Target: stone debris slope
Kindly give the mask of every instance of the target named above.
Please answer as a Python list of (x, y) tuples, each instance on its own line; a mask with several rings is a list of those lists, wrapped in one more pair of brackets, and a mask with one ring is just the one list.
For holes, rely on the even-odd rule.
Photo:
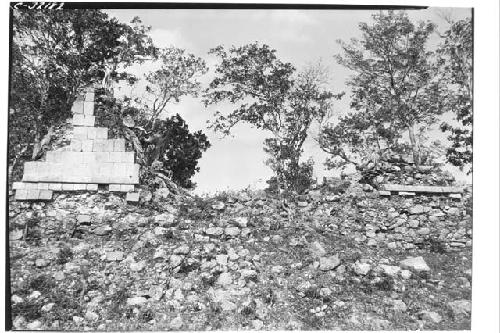
[(74, 330), (314, 330), (413, 330), (470, 329), (472, 225), (468, 193), (460, 200), (440, 196), (394, 197), (387, 198), (352, 187), (340, 190), (326, 186), (284, 202), (262, 192), (242, 192), (203, 198), (176, 195), (163, 192), (143, 197), (150, 201), (130, 206), (118, 195), (103, 192), (59, 195), (50, 203), (11, 202), (9, 210), (10, 252), (13, 321), (15, 329)]

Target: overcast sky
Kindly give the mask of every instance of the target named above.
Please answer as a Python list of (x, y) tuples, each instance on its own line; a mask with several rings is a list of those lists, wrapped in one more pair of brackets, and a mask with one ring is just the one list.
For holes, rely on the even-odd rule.
[[(335, 113), (340, 114), (347, 112), (349, 108), (350, 98), (345, 82), (351, 73), (345, 68), (337, 64), (333, 56), (341, 51), (336, 41), (341, 39), (346, 41), (360, 36), (358, 26), (359, 22), (369, 22), (374, 11), (361, 10), (164, 10), (107, 10), (109, 14), (124, 22), (130, 22), (134, 16), (139, 16), (144, 24), (152, 27), (151, 35), (156, 45), (160, 47), (173, 46), (183, 48), (192, 53), (205, 59), (209, 67), (213, 68), (217, 61), (207, 54), (210, 49), (218, 45), (229, 47), (233, 45), (238, 46), (256, 41), (267, 44), (277, 50), (278, 57), (283, 61), (291, 62), (297, 69), (320, 60), (330, 69), (332, 90), (336, 92), (346, 91), (344, 98), (334, 104)], [(235, 128), (234, 136), (223, 138), (207, 129), (206, 121), (210, 119), (214, 111), (222, 108), (216, 106), (205, 109), (198, 98), (185, 97), (180, 103), (167, 106), (167, 115), (178, 113), (186, 120), (191, 130), (202, 130), (207, 134), (212, 145), (199, 162), (200, 171), (194, 178), (199, 193), (230, 189), (238, 189), (250, 186), (261, 187), (272, 174), (270, 169), (264, 163), (266, 156), (263, 151), (263, 141), (269, 134), (241, 124)], [(445, 14), (456, 20), (470, 16), (470, 9), (432, 8), (430, 9), (409, 11), (409, 15), (412, 20), (429, 20), (438, 25), (438, 31), (443, 31), (449, 26), (441, 15)], [(326, 170), (323, 165), (326, 156), (319, 148), (313, 139), (315, 133), (314, 129), (305, 144), (303, 158), (313, 157), (315, 161), (315, 175), (320, 179), (324, 176), (333, 175), (332, 171)], [(137, 75), (153, 69), (151, 65), (145, 64), (132, 69)], [(444, 140), (445, 136), (437, 131), (433, 131), (433, 138)], [(432, 48), (438, 41), (439, 37), (436, 33), (429, 42)], [(212, 77), (210, 72), (202, 80), (206, 85)], [(124, 86), (121, 93), (130, 95), (130, 90)], [(464, 176), (457, 173), (458, 178), (464, 179)]]

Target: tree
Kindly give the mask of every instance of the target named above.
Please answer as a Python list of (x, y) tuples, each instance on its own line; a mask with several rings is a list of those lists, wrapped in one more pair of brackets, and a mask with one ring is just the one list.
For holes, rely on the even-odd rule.
[[(471, 166), (473, 153), (472, 152), (473, 141), (472, 132), (473, 114), (472, 110), (473, 88), (473, 41), (472, 18), (466, 18), (452, 23), (450, 28), (443, 34), (444, 41), (439, 47), (437, 52), (439, 57), (438, 63), (441, 77), (443, 81), (447, 83), (447, 89), (444, 99), (446, 103), (447, 110), (452, 111), (455, 115), (459, 125), (452, 125), (448, 123), (444, 123), (440, 126), (442, 130), (451, 132), (449, 139), (453, 144), (447, 150), (447, 158), (450, 163), (454, 165), (462, 168), (467, 165)], [(468, 172), (473, 172), (471, 167)]]
[(155, 121), (152, 130), (153, 133), (158, 133), (151, 139), (141, 136), (141, 144), (145, 152), (147, 159), (147, 165), (151, 166), (158, 171), (168, 175), (177, 184), (185, 188), (192, 188), (196, 185), (191, 181), (192, 176), (199, 170), (198, 161), (202, 156), (202, 154), (211, 146), (205, 134), (199, 131), (193, 133), (189, 132), (188, 126), (184, 120), (177, 114), (168, 118)]
[(326, 162), (327, 168), (342, 168), (349, 164), (353, 164), (359, 169), (371, 162), (377, 162), (384, 150), (395, 150), (398, 145), (399, 134), (393, 129), (386, 127), (387, 123), (381, 123), (377, 119), (373, 118), (373, 114), (361, 113), (351, 113), (340, 118), (336, 124), (331, 123), (323, 127), (318, 139), (321, 149), (330, 155)]
[(325, 77), (323, 68), (313, 66), (298, 74), (292, 64), (282, 62), (276, 55), (276, 51), (265, 45), (253, 43), (239, 47), (232, 47), (227, 51), (221, 46), (209, 51), (222, 59), (216, 70), (216, 76), (211, 83), (204, 96), (204, 102), (206, 106), (226, 101), (239, 105), (226, 116), (217, 110), (211, 128), (226, 135), (230, 133), (233, 127), (239, 123), (245, 122), (271, 133), (272, 137), (265, 140), (265, 152), (270, 155), (267, 163), (275, 173), (278, 190), (298, 190), (293, 180), (297, 180), (301, 169), (299, 160), (302, 153), (302, 147), (312, 122), (324, 119), (331, 107), (331, 100), (341, 95), (335, 95), (325, 89)]
[(185, 54), (185, 50), (173, 47), (161, 49), (158, 55), (162, 66), (157, 70), (150, 73), (146, 76), (147, 82), (146, 91), (150, 97), (147, 103), (144, 104), (146, 115), (150, 119), (149, 126), (153, 125), (155, 120), (160, 116), (169, 102), (179, 102), (181, 97), (189, 95), (196, 97), (200, 90), (201, 85), (198, 79), (208, 71), (207, 67), (204, 60), (192, 54)]
[(356, 74), (346, 83), (351, 87), (352, 93), (351, 107), (367, 120), (371, 119), (376, 121), (366, 128), (373, 132), (377, 132), (381, 127), (395, 131), (394, 135), (399, 135), (404, 131), (408, 133), (413, 155), (414, 163), (419, 166), (420, 160), (420, 145), (417, 130), (424, 131), (426, 127), (434, 123), (443, 111), (441, 97), (442, 89), (435, 77), (433, 67), (430, 61), (432, 53), (425, 50), (427, 40), (434, 29), (434, 25), (428, 22), (412, 23), (405, 12), (381, 12), (373, 16), (374, 24), (361, 23), (359, 26), (363, 37), (359, 40), (353, 39), (349, 44), (339, 41), (345, 54), (337, 56), (337, 60)]
[(169, 47), (157, 51), (159, 63), (159, 68), (145, 75), (146, 84), (144, 96), (130, 96), (119, 102), (114, 98), (109, 98), (104, 102), (106, 110), (105, 126), (109, 127), (111, 131), (118, 135), (123, 135), (133, 145), (139, 163), (143, 166), (141, 177), (143, 182), (156, 186), (156, 178), (169, 178), (182, 187), (191, 188), (195, 185), (190, 179), (199, 169), (197, 164), (202, 155), (210, 146), (208, 139), (201, 131), (190, 132), (186, 123), (178, 114), (167, 118), (165, 112), (169, 103), (179, 102), (185, 96), (198, 96), (201, 84), (198, 79), (209, 70), (202, 59), (179, 48)]
[[(63, 121), (70, 116), (70, 108), (80, 88), (102, 79), (108, 63), (114, 63), (124, 68), (134, 62), (141, 61), (141, 55), (150, 55), (156, 53), (150, 38), (145, 35), (147, 28), (139, 27), (139, 19), (134, 19), (134, 27), (121, 23), (98, 10), (20, 10), (13, 11), (13, 41), (12, 45), (13, 65), (11, 73), (10, 114), (13, 120), (10, 127), (9, 140), (25, 147), (15, 150), (25, 155), (31, 152), (31, 158), (35, 159), (40, 155), (42, 142), (47, 140), (53, 126)], [(119, 79), (127, 76), (124, 71), (119, 72), (115, 70), (112, 74), (113, 79)], [(16, 126), (18, 119), (29, 119), (29, 125)], [(22, 156), (16, 156), (11, 161), (17, 160)], [(26, 97), (30, 98), (29, 102), (24, 101)]]

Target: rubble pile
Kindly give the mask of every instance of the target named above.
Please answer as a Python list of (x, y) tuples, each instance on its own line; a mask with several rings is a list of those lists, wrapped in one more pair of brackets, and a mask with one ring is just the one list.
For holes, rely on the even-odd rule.
[(283, 200), (262, 191), (225, 193), (203, 198), (161, 189), (154, 192), (140, 191), (140, 204), (130, 205), (119, 195), (105, 191), (72, 194), (56, 193), (53, 202), (9, 202), (9, 229), (13, 320), (15, 329), (76, 330), (218, 330), (226, 329), (285, 330), (299, 329), (364, 330), (470, 329), (471, 248), (472, 240), (471, 193), (467, 192), (458, 200), (443, 196), (381, 197), (375, 192), (365, 192), (362, 184), (338, 181), (311, 189), (308, 193)]
[(377, 162), (371, 162), (367, 163), (361, 167), (362, 182), (372, 185), (377, 188), (379, 184), (390, 183), (390, 184), (411, 185), (451, 186), (455, 181), (453, 175), (447, 171), (443, 170), (441, 164), (437, 163), (430, 165), (422, 165), (418, 166), (413, 163), (413, 159), (408, 155), (392, 155)]

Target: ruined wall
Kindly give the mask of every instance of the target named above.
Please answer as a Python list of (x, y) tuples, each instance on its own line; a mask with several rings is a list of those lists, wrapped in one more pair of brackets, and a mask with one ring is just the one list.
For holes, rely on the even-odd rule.
[[(108, 129), (104, 127), (94, 127), (96, 116), (94, 112), (94, 89), (90, 88), (83, 91), (76, 100), (71, 110), (73, 114), (72, 123), (74, 127), (70, 145), (66, 146), (54, 151), (47, 152), (44, 161), (25, 162), (22, 182), (13, 183), (13, 188), (16, 192), (15, 200), (50, 200), (54, 191), (97, 191), (99, 184), (109, 185), (109, 191), (126, 192), (133, 192), (139, 181), (139, 164), (135, 164), (135, 153), (125, 151), (125, 140), (121, 138), (112, 139), (108, 138)], [(129, 199), (138, 196), (130, 193)]]

